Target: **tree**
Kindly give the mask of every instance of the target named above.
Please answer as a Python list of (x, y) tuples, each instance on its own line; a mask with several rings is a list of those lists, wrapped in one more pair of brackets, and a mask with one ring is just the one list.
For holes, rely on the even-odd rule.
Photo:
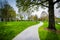
[[(3, 1), (1, 0), (0, 3), (0, 17), (2, 22), (3, 20), (2, 15), (3, 17), (2, 12), (4, 7), (5, 1)], [(3, 4), (3, 2), (4, 2), (4, 3)]]
[(23, 20), (23, 16), (21, 15), (20, 14), (20, 19)]
[(34, 21), (34, 15), (32, 15), (28, 18), (32, 21)]
[[(1, 11), (1, 15), (2, 19), (6, 20), (4, 21), (15, 20), (12, 18), (16, 18), (16, 13), (13, 8), (9, 5), (7, 1), (5, 0), (4, 3), (5, 4), (1, 7), (4, 7), (0, 9), (3, 9)], [(3, 5), (3, 2), (2, 3)]]
[(59, 2), (60, 2), (60, 0), (55, 0), (57, 1), (51, 0), (18, 0), (16, 1), (17, 3), (18, 8), (25, 11), (26, 10), (32, 7), (32, 9), (35, 5), (36, 7), (34, 8), (38, 8), (39, 6), (46, 7), (50, 10), (48, 10), (49, 14), (49, 24), (48, 28), (54, 30), (56, 30), (55, 25), (54, 12), (54, 5)]
[(10, 9), (9, 7), (8, 14), (8, 18), (11, 18), (11, 20), (16, 20), (16, 13), (12, 7)]
[(13, 9), (9, 4), (6, 4), (3, 9), (3, 19), (4, 17), (6, 21), (10, 21), (9, 20), (10, 17), (10, 20), (14, 20), (15, 17), (16, 19), (16, 13)]
[(37, 15), (36, 15), (33, 17), (36, 22), (38, 19)]

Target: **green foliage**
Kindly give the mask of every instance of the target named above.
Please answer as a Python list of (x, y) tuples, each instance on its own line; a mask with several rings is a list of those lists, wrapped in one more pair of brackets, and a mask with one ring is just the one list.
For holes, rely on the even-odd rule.
[(37, 21), (38, 19), (37, 15), (33, 16), (33, 19)]
[(11, 18), (16, 17), (16, 13), (12, 7), (8, 4), (6, 4), (3, 9), (3, 13), (4, 15), (2, 16), (11, 17), (13, 17)]
[(3, 9), (2, 10), (2, 18), (5, 18), (5, 21), (7, 17), (9, 20), (9, 18), (13, 19), (11, 18), (16, 18), (16, 13), (12, 7), (8, 4), (5, 4)]
[[(0, 10), (1, 12), (0, 12), (1, 15), (0, 15), (2, 19), (5, 19), (6, 22), (10, 18), (12, 19), (12, 18), (16, 18), (16, 13), (14, 10), (8, 3), (6, 0), (5, 1), (3, 0), (3, 2), (2, 1), (0, 5), (1, 5), (1, 7)], [(3, 2), (4, 2), (4, 3)], [(2, 6), (3, 5), (3, 6)]]
[[(49, 9), (49, 2), (53, 2), (49, 0), (16, 0), (17, 4), (17, 8), (18, 6), (19, 10), (23, 10), (23, 11), (27, 10), (32, 7), (34, 9), (36, 9), (36, 11), (39, 7), (40, 6), (45, 9), (45, 7), (48, 7)], [(56, 1), (51, 4), (53, 4), (58, 3), (58, 7), (60, 7), (59, 2), (60, 4), (59, 0), (56, 0)], [(38, 6), (36, 7), (34, 8), (34, 6)]]
[[(16, 0), (17, 4), (17, 6), (19, 9), (19, 11), (24, 10), (22, 11), (31, 10), (32, 8), (36, 10), (39, 8), (39, 5), (35, 5), (36, 0), (35, 1), (33, 0)], [(38, 0), (37, 2), (39, 2)], [(34, 7), (35, 6), (37, 7)], [(33, 10), (32, 9), (32, 11), (33, 11)]]
[(32, 25), (39, 23), (38, 21), (37, 23), (34, 21), (19, 21), (17, 22), (7, 22), (7, 24), (4, 22), (0, 22), (0, 40), (11, 40), (17, 35), (23, 31), (25, 29)]
[(55, 18), (55, 22), (58, 23), (60, 22), (60, 18)]
[[(18, 6), (19, 10), (24, 10), (25, 11), (26, 9), (28, 9), (28, 5), (29, 5), (30, 0), (27, 0), (27, 1), (26, 0), (17, 0), (16, 2), (17, 2), (17, 6)], [(26, 1), (26, 2), (25, 2)]]
[(23, 16), (21, 14), (20, 17), (21, 21), (23, 18)]

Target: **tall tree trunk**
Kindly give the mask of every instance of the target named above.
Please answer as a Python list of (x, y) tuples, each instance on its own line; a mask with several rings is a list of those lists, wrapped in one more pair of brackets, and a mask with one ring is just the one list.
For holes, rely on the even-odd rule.
[(54, 9), (53, 0), (49, 0), (49, 24), (48, 28), (54, 30), (56, 30), (55, 26), (55, 22), (54, 13)]

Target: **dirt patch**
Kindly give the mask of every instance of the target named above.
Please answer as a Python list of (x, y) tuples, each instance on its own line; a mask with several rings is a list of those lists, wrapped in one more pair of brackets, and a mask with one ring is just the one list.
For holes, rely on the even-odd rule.
[(54, 32), (60, 34), (60, 30), (53, 30), (46, 28), (44, 28), (44, 30), (48, 30), (50, 32)]

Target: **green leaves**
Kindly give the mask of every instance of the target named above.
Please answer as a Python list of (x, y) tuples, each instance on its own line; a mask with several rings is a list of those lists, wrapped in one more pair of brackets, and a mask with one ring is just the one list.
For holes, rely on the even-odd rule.
[[(40, 6), (42, 5), (40, 4), (46, 2), (46, 0), (16, 0), (17, 4), (17, 6), (19, 9), (19, 11), (25, 11), (30, 9), (31, 7), (36, 10), (39, 8), (38, 6)], [(44, 3), (47, 5), (49, 3)], [(35, 6), (37, 6), (38, 7), (34, 7)]]
[[(3, 4), (3, 8), (0, 8), (1, 14), (0, 16), (1, 16), (1, 18), (4, 18), (6, 22), (7, 20), (9, 20), (9, 17), (11, 20), (12, 18), (16, 18), (16, 13), (13, 8), (7, 3), (7, 1), (5, 1), (5, 3)], [(2, 3), (3, 3), (3, 2)]]
[[(15, 11), (13, 9), (9, 4), (6, 4), (3, 9), (3, 14), (2, 14), (5, 18), (10, 18), (10, 17), (13, 17), (16, 16), (16, 14)], [(3, 14), (4, 14), (4, 15)]]

